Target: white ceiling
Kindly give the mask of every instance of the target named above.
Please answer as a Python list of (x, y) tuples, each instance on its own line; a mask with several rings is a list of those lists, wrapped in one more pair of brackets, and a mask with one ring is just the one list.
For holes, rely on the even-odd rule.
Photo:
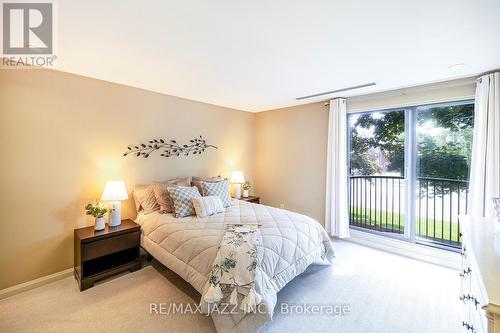
[[(260, 111), (323, 100), (336, 95), (331, 95), (296, 102), (297, 97), (376, 81), (376, 86), (339, 94), (349, 96), (462, 77), (500, 68), (500, 0), (398, 0), (274, 1), (208, 0), (190, 1), (58, 0), (58, 69), (69, 72), (190, 99), (248, 111)], [(457, 63), (466, 63), (464, 69), (452, 70), (447, 67)]]

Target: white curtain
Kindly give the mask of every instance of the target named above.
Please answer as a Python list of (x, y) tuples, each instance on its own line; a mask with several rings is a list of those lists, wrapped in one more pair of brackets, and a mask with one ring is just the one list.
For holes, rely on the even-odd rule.
[(480, 77), (477, 82), (475, 97), (475, 119), (470, 180), (470, 197), (469, 214), (475, 217), (489, 217), (493, 215), (493, 210), (492, 197), (500, 197), (500, 73), (497, 72)]
[(349, 229), (348, 209), (347, 160), (347, 126), (346, 99), (339, 98), (330, 101), (328, 136), (327, 169), (326, 190), (326, 205), (325, 228), (331, 235), (343, 238), (350, 236)]

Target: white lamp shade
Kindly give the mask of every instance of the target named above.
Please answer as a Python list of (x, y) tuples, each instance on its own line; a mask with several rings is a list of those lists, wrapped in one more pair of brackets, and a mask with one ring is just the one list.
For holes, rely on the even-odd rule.
[(127, 200), (128, 196), (124, 181), (118, 180), (109, 180), (106, 185), (103, 193), (101, 197), (102, 202), (103, 201), (118, 201)]
[(242, 171), (233, 171), (231, 179), (231, 183), (240, 184), (245, 183), (244, 176)]

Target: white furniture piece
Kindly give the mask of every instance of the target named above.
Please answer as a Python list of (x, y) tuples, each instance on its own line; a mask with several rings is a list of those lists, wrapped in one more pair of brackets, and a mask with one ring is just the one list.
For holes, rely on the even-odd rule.
[(233, 171), (231, 179), (231, 183), (235, 184), (234, 185), (234, 198), (239, 199), (241, 198), (241, 186), (245, 181), (244, 176), (242, 171)]
[(460, 216), (460, 222), (462, 229), (462, 265), (460, 273), (461, 281), (461, 289), (460, 299), (464, 306), (463, 320), (462, 324), (464, 332), (491, 333), (500, 333), (500, 239), (495, 236), (495, 224), (493, 219), (477, 218), (465, 216)]
[(108, 201), (112, 205), (112, 209), (109, 213), (109, 220), (108, 222), (109, 226), (117, 226), (121, 224), (121, 200), (128, 200), (128, 195), (126, 189), (124, 181), (118, 180), (109, 180), (106, 185), (103, 193), (101, 197), (101, 201)]

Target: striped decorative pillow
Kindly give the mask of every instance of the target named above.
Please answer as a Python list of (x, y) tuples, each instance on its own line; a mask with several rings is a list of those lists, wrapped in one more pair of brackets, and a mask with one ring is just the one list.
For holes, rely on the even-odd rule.
[(167, 188), (173, 204), (173, 212), (174, 216), (178, 218), (193, 215), (195, 215), (195, 210), (193, 204), (192, 199), (201, 196), (196, 186), (191, 187), (181, 187)]
[(219, 213), (226, 211), (222, 203), (221, 199), (217, 196), (206, 196), (204, 197), (198, 197), (192, 199), (193, 205), (196, 212), (197, 217), (201, 218), (213, 215)]
[(230, 188), (228, 180), (224, 180), (219, 182), (201, 182), (203, 196), (218, 196), (221, 200), (224, 207), (226, 208), (231, 206)]

